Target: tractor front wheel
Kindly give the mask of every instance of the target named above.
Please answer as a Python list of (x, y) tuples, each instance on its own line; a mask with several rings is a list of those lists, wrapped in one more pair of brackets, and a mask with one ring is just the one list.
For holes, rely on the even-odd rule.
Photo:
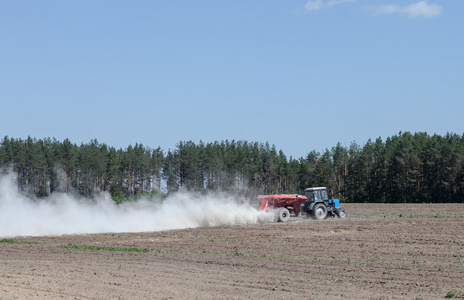
[(345, 209), (344, 208), (340, 208), (336, 210), (336, 213), (338, 217), (342, 218), (346, 218), (346, 214), (347, 214)]
[(277, 220), (280, 222), (285, 222), (289, 220), (290, 216), (290, 211), (289, 213), (288, 209), (281, 207), (283, 208), (279, 208), (277, 212)]
[(327, 216), (327, 207), (322, 203), (318, 203), (320, 204), (316, 204), (313, 208), (313, 210), (311, 213), (314, 219), (318, 220), (322, 220), (326, 218)]

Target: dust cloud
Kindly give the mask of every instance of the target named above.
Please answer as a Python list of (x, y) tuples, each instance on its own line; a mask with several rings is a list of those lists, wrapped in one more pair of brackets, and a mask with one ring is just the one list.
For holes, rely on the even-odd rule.
[(119, 205), (115, 204), (108, 193), (102, 193), (92, 198), (82, 198), (63, 193), (53, 193), (47, 198), (32, 198), (18, 192), (15, 183), (15, 177), (12, 173), (5, 175), (0, 175), (0, 237), (31, 236), (74, 234), (97, 233), (143, 232), (225, 225), (253, 224), (271, 222), (274, 214), (259, 211), (242, 199), (223, 194), (211, 194), (205, 195), (183, 192), (176, 193), (163, 201), (145, 200), (130, 202)]

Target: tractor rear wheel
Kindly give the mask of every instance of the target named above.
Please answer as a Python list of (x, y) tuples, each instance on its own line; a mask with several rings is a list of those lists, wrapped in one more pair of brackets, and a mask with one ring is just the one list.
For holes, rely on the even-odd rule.
[(336, 212), (337, 216), (341, 218), (345, 218), (347, 213), (346, 214), (346, 210), (344, 208), (340, 208), (336, 210)]
[(313, 218), (317, 220), (322, 220), (326, 218), (327, 216), (327, 208), (323, 203), (319, 203), (314, 206), (312, 213)]
[(285, 222), (289, 220), (290, 216), (290, 211), (289, 213), (288, 209), (281, 207), (283, 208), (279, 208), (277, 212), (278, 221), (281, 222)]

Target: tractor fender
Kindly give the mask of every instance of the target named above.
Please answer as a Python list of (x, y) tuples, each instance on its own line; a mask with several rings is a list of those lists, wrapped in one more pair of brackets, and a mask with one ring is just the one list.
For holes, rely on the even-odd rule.
[(313, 202), (309, 205), (308, 210), (313, 210), (314, 206), (320, 203), (324, 203), (323, 204), (325, 203), (322, 201), (315, 201), (317, 202)]

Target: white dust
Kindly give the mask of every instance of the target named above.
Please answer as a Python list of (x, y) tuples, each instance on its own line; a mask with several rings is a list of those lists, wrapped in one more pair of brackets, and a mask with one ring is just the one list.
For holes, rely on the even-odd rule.
[(144, 232), (225, 225), (239, 225), (272, 222), (273, 214), (259, 211), (242, 199), (226, 194), (214, 194), (202, 195), (193, 193), (181, 192), (174, 194), (163, 201), (147, 200), (126, 203), (119, 205), (115, 204), (107, 193), (102, 193), (92, 198), (80, 198), (64, 193), (53, 193), (47, 198), (32, 198), (18, 192), (14, 180), (14, 174), (0, 175), (0, 237), (27, 236), (97, 233)]

